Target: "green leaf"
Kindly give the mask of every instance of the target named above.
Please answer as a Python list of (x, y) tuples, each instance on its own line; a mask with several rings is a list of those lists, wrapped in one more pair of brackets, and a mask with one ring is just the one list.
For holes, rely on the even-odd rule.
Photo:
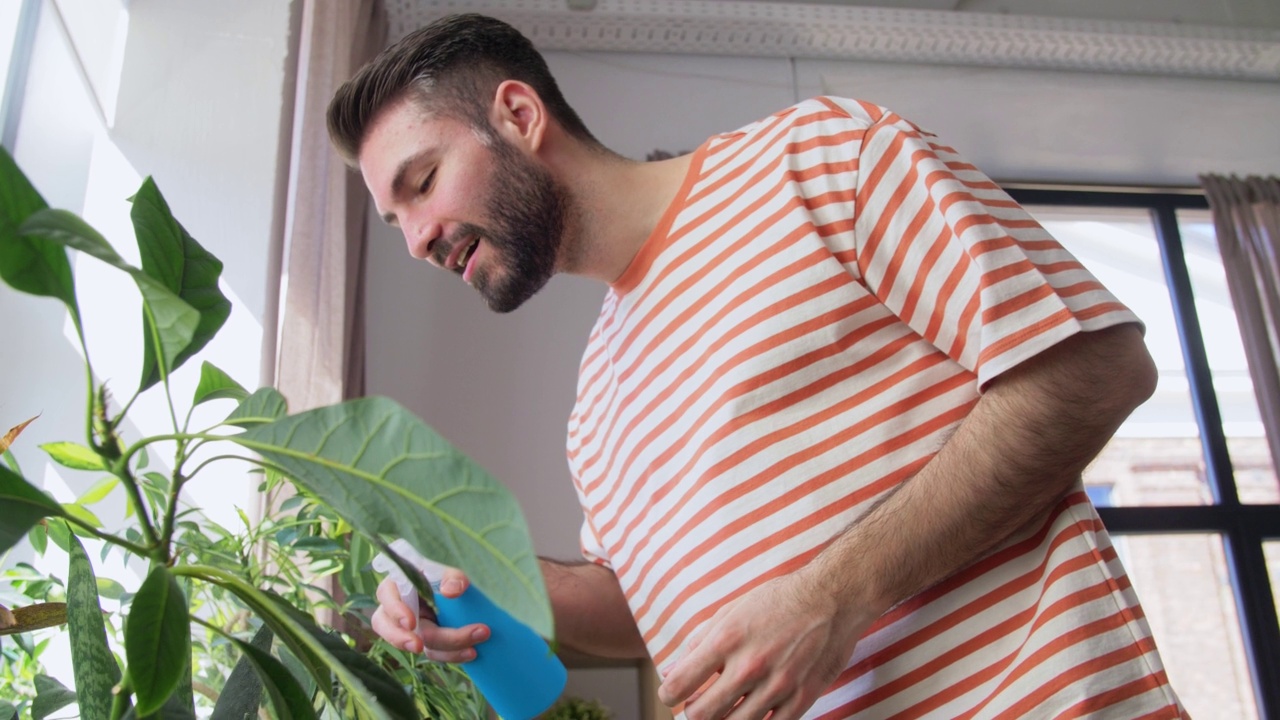
[[(142, 270), (199, 312), (199, 319), (189, 343), (168, 363), (168, 372), (172, 372), (207, 344), (221, 328), (230, 314), (231, 304), (217, 286), (223, 263), (202, 247), (172, 215), (166, 202), (153, 180), (148, 176), (134, 198), (131, 215), (140, 251)], [(144, 345), (143, 373), (140, 389), (144, 390), (161, 379), (160, 369), (156, 365), (153, 346), (149, 342)], [(149, 336), (149, 319), (144, 316), (144, 332)]]
[(77, 216), (65, 210), (44, 209), (33, 213), (19, 228), (20, 234), (37, 237), (79, 250), (131, 275), (139, 289), (144, 302), (144, 312), (151, 316), (143, 342), (148, 346), (158, 341), (162, 349), (163, 371), (166, 375), (175, 368), (178, 356), (191, 345), (202, 315), (177, 294), (143, 271), (127, 263), (99, 233)]
[(550, 606), (526, 524), (516, 501), (503, 486), (399, 404), (384, 398), (364, 398), (291, 416), (249, 430), (230, 439), (266, 457), (365, 535), (403, 537), (428, 558), (466, 570), (472, 581), (500, 606), (544, 636), (551, 637), (553, 628)]
[(100, 597), (105, 597), (109, 599), (118, 600), (122, 598), (126, 592), (124, 586), (114, 579), (108, 578), (97, 578), (97, 588)]
[(0, 514), (0, 555), (9, 550), (42, 518), (63, 516), (64, 512), (60, 505), (50, 497), (4, 466), (0, 466), (0, 507), (5, 508)]
[(101, 501), (106, 498), (119, 483), (119, 478), (115, 476), (105, 476), (96, 482), (89, 488), (77, 499), (76, 504), (83, 506), (91, 505)]
[(48, 538), (52, 540), (56, 546), (65, 552), (70, 552), (70, 545), (72, 538), (72, 533), (67, 522), (60, 519), (51, 518), (46, 523), (48, 530)]
[(12, 704), (4, 700), (0, 700), (0, 720), (19, 720), (19, 716), (17, 708)]
[(13, 472), (21, 475), (22, 471), (16, 458), (11, 451), (6, 449), (3, 454), (3, 458)]
[(19, 168), (7, 150), (0, 148), (0, 277), (14, 289), (31, 294), (61, 299), (68, 309), (77, 328), (81, 327), (71, 267), (64, 248), (21, 236), (18, 229), (32, 214), (48, 207), (46, 203)]
[(202, 365), (201, 372), (201, 377), (193, 399), (193, 406), (209, 400), (220, 399), (233, 399), (242, 401), (249, 397), (249, 392), (227, 374), (206, 360)]
[(215, 568), (186, 566), (175, 570), (214, 582), (235, 594), (258, 614), (316, 682), (317, 687), (330, 698), (334, 700), (333, 680), (335, 676), (344, 687), (359, 716), (379, 720), (418, 720), (416, 708), (402, 686), (382, 669), (349, 647), (340, 639), (329, 638), (310, 617), (292, 607), (278, 595), (255, 588), (237, 576)]
[(100, 528), (104, 525), (97, 516), (86, 508), (80, 506), (72, 503), (63, 503), (62, 507), (65, 516), (77, 519), (90, 526), (96, 528)]
[(247, 427), (269, 423), (285, 416), (287, 412), (287, 404), (283, 395), (273, 388), (265, 387), (256, 391), (247, 398), (229, 415), (224, 424)]
[(69, 441), (47, 443), (39, 446), (58, 464), (72, 469), (83, 470), (107, 470), (101, 457), (91, 448)]
[(261, 704), (263, 685), (263, 680), (256, 669), (254, 660), (243, 646), (269, 653), (273, 637), (269, 626), (264, 624), (258, 630), (249, 643), (244, 643), (215, 625), (206, 626), (239, 647), (241, 651), (241, 657), (226, 680), (215, 705), (210, 720), (240, 720), (257, 717)]
[(97, 592), (97, 584), (93, 569), (82, 545), (75, 537), (68, 534), (67, 540), (70, 559), (67, 590), (67, 619), (77, 696), (82, 720), (110, 720), (113, 695), (111, 689), (120, 681), (119, 669), (108, 645), (103, 616)]
[(41, 720), (76, 701), (76, 693), (63, 685), (55, 678), (38, 673), (34, 678), (36, 697), (31, 707), (32, 720)]
[(191, 656), (189, 623), (185, 598), (174, 575), (165, 567), (157, 566), (152, 570), (134, 598), (129, 611), (130, 620), (125, 629), (125, 654), (135, 693), (138, 717), (144, 717), (158, 711), (178, 687), (184, 673), (188, 672)]
[(33, 526), (28, 534), (28, 539), (32, 546), (38, 555), (44, 555), (47, 549), (48, 537), (48, 529), (43, 523), (38, 523)]
[(279, 720), (312, 720), (316, 717), (311, 698), (281, 661), (269, 654), (273, 635), (265, 624), (249, 643), (228, 635), (229, 640), (241, 651), (241, 658), (230, 675), (209, 720), (240, 720), (257, 716), (263, 689), (267, 691)]

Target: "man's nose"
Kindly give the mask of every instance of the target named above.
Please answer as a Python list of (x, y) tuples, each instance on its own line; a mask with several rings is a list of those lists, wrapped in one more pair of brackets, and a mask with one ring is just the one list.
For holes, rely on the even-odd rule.
[(440, 235), (439, 226), (433, 223), (428, 223), (416, 228), (406, 228), (405, 237), (409, 254), (416, 259), (425, 259), (435, 264), (439, 264), (431, 251)]

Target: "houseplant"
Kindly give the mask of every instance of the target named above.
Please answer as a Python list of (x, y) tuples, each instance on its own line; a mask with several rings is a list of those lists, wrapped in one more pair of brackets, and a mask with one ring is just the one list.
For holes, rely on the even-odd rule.
[[(279, 593), (257, 585), (243, 572), (201, 561), (182, 546), (181, 493), (207, 466), (224, 462), (248, 462), (294, 485), (322, 503), (356, 535), (389, 555), (386, 540), (403, 536), (423, 554), (463, 568), (495, 602), (546, 637), (552, 637), (551, 612), (524, 520), (509, 492), (400, 405), (384, 398), (365, 398), (290, 415), (280, 393), (268, 387), (250, 393), (217, 367), (205, 362), (195, 394), (185, 404), (172, 396), (170, 377), (219, 333), (231, 306), (217, 285), (222, 265), (175, 220), (155, 183), (147, 178), (132, 199), (131, 216), (141, 258), (140, 268), (127, 263), (105, 238), (74, 213), (50, 208), (7, 153), (0, 151), (0, 278), (16, 290), (59, 300), (65, 305), (85, 357), (84, 441), (47, 443), (41, 448), (63, 467), (97, 474), (127, 494), (131, 516), (125, 527), (106, 530), (82, 504), (60, 504), (24, 478), (15, 456), (7, 450), (0, 475), (0, 554), (31, 532), (36, 543), (51, 537), (67, 547), (66, 610), (80, 715), (87, 720), (192, 716), (191, 624), (208, 622), (192, 614), (184, 587), (215, 587), (244, 604), (262, 624), (265, 640), (256, 644), (228, 634), (227, 641), (259, 680), (278, 718), (316, 717), (315, 705), (299, 674), (348, 717), (418, 718), (403, 682), (315, 622)], [(138, 285), (143, 311), (139, 383), (124, 403), (112, 399), (120, 390), (95, 376), (66, 249), (77, 250), (127, 274)], [(94, 566), (78, 536), (93, 537), (149, 563), (145, 580), (120, 612), (123, 619), (123, 668), (115, 662), (106, 635)], [(138, 438), (125, 437), (123, 422), (138, 395), (145, 392), (162, 393), (172, 419), (172, 432)], [(191, 429), (192, 408), (215, 401), (230, 401), (235, 408), (215, 426)], [(297, 675), (285, 665), (288, 658), (296, 659)], [(215, 445), (235, 452), (209, 454)], [(151, 466), (162, 455), (171, 461)]]

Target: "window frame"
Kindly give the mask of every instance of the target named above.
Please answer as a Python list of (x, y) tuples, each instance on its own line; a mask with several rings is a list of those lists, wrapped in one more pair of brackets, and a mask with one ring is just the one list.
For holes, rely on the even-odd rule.
[[(1099, 507), (1098, 512), (1110, 534), (1212, 533), (1222, 537), (1229, 577), (1240, 618), (1243, 643), (1259, 714), (1263, 718), (1280, 717), (1280, 643), (1280, 624), (1264, 556), (1264, 541), (1280, 539), (1280, 505), (1241, 504), (1196, 308), (1176, 213), (1181, 209), (1209, 210), (1207, 196), (1198, 191), (1115, 188), (1098, 189), (1008, 185), (1004, 188), (1017, 203), (1027, 205), (1144, 209), (1150, 213), (1170, 294), (1203, 452), (1208, 485), (1215, 501), (1212, 505), (1191, 506)], [(1280, 471), (1280, 458), (1272, 459)]]

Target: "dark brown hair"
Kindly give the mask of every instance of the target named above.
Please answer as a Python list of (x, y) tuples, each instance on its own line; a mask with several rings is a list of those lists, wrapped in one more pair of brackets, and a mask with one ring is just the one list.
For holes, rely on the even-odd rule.
[(404, 97), (411, 97), (423, 110), (462, 120), (492, 138), (493, 131), (487, 115), (496, 87), (507, 78), (528, 83), (541, 98), (552, 118), (573, 136), (595, 147), (602, 147), (565, 100), (541, 55), (517, 29), (501, 21), (474, 13), (447, 16), (413, 32), (380, 53), (337, 90), (327, 110), (327, 123), (332, 143), (347, 162), (354, 165), (369, 127), (383, 109)]

